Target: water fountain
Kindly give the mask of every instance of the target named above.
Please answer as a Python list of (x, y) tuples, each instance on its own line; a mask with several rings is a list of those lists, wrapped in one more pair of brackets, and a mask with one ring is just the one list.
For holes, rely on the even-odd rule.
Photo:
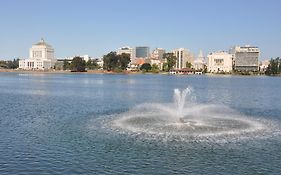
[(275, 127), (273, 123), (267, 120), (259, 118), (246, 116), (226, 106), (220, 105), (198, 104), (192, 103), (189, 101), (188, 106), (185, 105), (187, 97), (191, 97), (192, 95), (190, 87), (182, 90), (178, 89), (174, 89), (174, 104), (168, 104), (156, 103), (150, 104), (141, 104), (124, 113), (112, 116), (107, 123), (112, 129), (118, 132), (123, 132), (133, 135), (142, 135), (146, 138), (170, 138), (174, 139), (178, 138), (182, 140), (195, 141), (201, 140), (214, 141), (228, 140), (230, 139), (235, 140), (243, 138), (254, 138), (260, 136), (270, 135), (271, 131)]

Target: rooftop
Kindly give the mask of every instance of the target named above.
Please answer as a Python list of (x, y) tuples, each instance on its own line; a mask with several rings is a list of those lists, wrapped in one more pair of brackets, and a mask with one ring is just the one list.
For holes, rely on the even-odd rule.
[(41, 40), (37, 43), (33, 45), (38, 46), (43, 46), (52, 47), (50, 45), (45, 42), (43, 38), (41, 38)]

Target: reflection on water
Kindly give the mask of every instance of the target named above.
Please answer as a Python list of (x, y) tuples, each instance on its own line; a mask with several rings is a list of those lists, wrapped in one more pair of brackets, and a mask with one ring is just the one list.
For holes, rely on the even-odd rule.
[[(281, 96), (277, 94), (281, 87), (281, 82), (278, 77), (247, 77), (231, 76), (227, 77), (148, 75), (111, 75), (71, 74), (30, 74), (0, 73), (0, 174), (138, 174), (225, 174), (279, 174), (281, 170), (280, 158), (281, 154), (281, 137), (272, 135), (263, 140), (253, 139), (247, 142), (238, 141), (230, 143), (220, 144), (211, 142), (184, 142), (164, 138), (160, 141), (142, 139), (142, 134), (135, 133), (134, 137), (130, 137), (117, 128), (112, 131), (106, 124), (112, 117), (127, 114), (137, 116), (142, 112), (150, 116), (156, 112), (140, 108), (141, 112), (135, 112), (134, 107), (144, 104), (171, 104), (175, 87), (181, 89), (191, 86), (194, 94), (193, 103), (199, 103), (203, 105), (213, 104), (231, 107), (241, 115), (251, 116), (254, 121), (267, 125), (264, 121), (272, 121), (275, 125), (281, 121), (280, 106)], [(157, 122), (146, 122), (155, 119), (145, 120), (141, 119), (147, 126), (154, 126)], [(231, 127), (237, 127), (237, 122), (224, 121)], [(124, 121), (135, 126), (142, 127), (133, 120)], [(222, 127), (221, 123), (211, 123), (217, 126)], [(157, 128), (151, 127), (149, 131), (155, 131)], [(164, 129), (175, 127), (169, 125)], [(219, 128), (226, 131), (227, 128)], [(242, 126), (246, 129), (248, 125)], [(152, 109), (153, 105), (147, 108)], [(186, 130), (191, 130), (189, 126)]]

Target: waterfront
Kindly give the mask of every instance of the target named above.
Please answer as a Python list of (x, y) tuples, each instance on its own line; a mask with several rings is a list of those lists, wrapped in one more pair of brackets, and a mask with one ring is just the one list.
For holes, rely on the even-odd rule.
[(137, 105), (155, 103), (171, 103), (173, 98), (173, 92), (175, 88), (185, 89), (189, 85), (192, 89), (192, 102), (200, 104), (211, 104), (227, 106), (246, 116), (250, 116), (258, 120), (265, 120), (278, 126), (281, 121), (281, 97), (279, 93), (281, 85), (280, 78), (260, 76), (181, 76), (157, 75), (118, 75), (96, 74), (34, 74), (0, 73), (0, 156), (0, 174), (119, 174), (193, 174), (279, 174), (281, 170), (281, 137), (275, 131), (265, 137), (240, 139), (236, 137), (226, 142), (211, 142), (152, 139), (148, 139), (142, 135), (132, 135), (116, 131), (109, 128), (105, 121), (116, 114), (123, 114)]

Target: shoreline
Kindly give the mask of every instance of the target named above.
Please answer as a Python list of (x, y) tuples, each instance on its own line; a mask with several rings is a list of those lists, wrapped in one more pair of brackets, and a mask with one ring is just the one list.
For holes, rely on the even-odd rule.
[[(68, 70), (45, 70), (47, 71), (39, 70), (25, 70), (7, 69), (0, 69), (0, 73), (10, 73), (29, 74), (99, 74), (126, 75), (138, 75), (142, 74), (153, 75), (171, 75), (167, 72), (152, 73), (150, 72), (144, 73), (140, 71), (138, 72), (132, 72), (128, 71), (120, 72), (110, 72), (102, 70), (89, 70), (86, 72), (72, 72)], [(224, 76), (222, 77), (229, 76), (241, 76), (250, 77), (263, 76), (276, 77), (280, 77), (281, 75), (274, 75), (256, 74), (250, 75), (232, 74), (218, 74), (210, 73), (206, 73), (202, 75), (213, 77), (211, 76)], [(191, 74), (193, 75), (175, 75), (178, 76), (191, 76), (196, 74)]]
[(110, 72), (102, 70), (89, 70), (86, 72), (72, 72), (68, 70), (49, 70), (45, 71), (41, 70), (24, 70), (6, 69), (0, 69), (0, 73), (14, 73), (31, 74), (141, 74), (138, 72), (134, 73), (130, 72), (119, 72), (121, 73), (115, 72)]

